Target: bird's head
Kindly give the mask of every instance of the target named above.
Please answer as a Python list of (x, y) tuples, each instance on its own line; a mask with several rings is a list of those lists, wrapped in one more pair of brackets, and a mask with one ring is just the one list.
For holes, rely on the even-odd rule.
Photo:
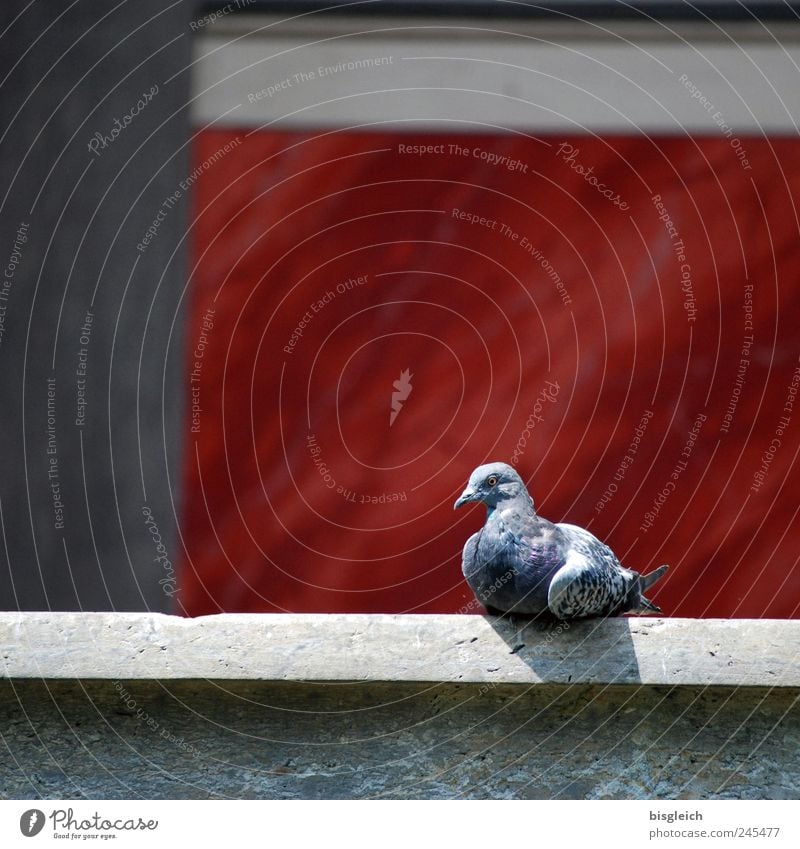
[(483, 502), (491, 512), (502, 503), (521, 498), (533, 505), (524, 482), (514, 468), (502, 462), (495, 462), (479, 466), (474, 470), (465, 489), (454, 505), (454, 509), (458, 508), (464, 504), (474, 502)]

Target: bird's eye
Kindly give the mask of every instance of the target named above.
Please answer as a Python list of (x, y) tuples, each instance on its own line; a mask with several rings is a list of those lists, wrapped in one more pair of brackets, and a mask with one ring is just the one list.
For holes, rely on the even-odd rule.
[(493, 475), (487, 479), (487, 482), (488, 486), (493, 487), (497, 484), (498, 480), (497, 476)]

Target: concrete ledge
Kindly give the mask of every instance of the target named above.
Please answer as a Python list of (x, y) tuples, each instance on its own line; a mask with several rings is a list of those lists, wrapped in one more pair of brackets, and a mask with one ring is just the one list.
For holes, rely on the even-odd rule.
[(800, 788), (800, 669), (800, 622), (626, 619), (533, 627), (480, 616), (224, 615), (190, 620), (155, 614), (0, 614), (0, 738), (8, 756), (0, 759), (0, 796), (7, 798), (369, 798), (592, 799), (797, 798)]
[(8, 679), (225, 680), (288, 682), (434, 682), (526, 685), (573, 684), (800, 687), (800, 620), (758, 620), (616, 619), (541, 626), (471, 615), (222, 615), (188, 619), (160, 614), (122, 613), (0, 613), (0, 650), (3, 677)]

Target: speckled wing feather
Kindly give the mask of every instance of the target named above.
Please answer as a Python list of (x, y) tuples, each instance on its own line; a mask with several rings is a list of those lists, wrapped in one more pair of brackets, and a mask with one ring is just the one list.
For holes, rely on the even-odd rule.
[(586, 530), (570, 524), (557, 524), (562, 535), (564, 564), (554, 575), (548, 591), (548, 606), (554, 615), (563, 620), (591, 616), (604, 616), (625, 611), (630, 591), (637, 577), (633, 572), (622, 567), (615, 555), (608, 547)]

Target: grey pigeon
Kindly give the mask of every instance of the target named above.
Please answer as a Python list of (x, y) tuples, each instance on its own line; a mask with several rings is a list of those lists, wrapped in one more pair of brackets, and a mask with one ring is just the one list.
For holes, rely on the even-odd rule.
[(466, 542), (463, 552), (462, 571), (476, 598), (490, 610), (527, 616), (552, 615), (561, 620), (633, 613), (662, 612), (643, 594), (668, 571), (665, 564), (646, 575), (624, 568), (611, 550), (587, 530), (568, 524), (555, 524), (537, 515), (533, 501), (518, 473), (506, 463), (489, 463), (475, 469), (465, 490), (455, 503), (454, 509), (471, 502), (484, 502), (488, 512), (484, 526)]

